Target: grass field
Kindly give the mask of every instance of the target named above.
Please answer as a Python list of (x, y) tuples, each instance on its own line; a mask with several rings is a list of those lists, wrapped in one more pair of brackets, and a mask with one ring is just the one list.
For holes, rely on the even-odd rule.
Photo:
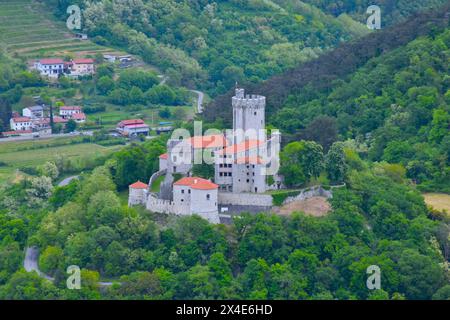
[(436, 210), (441, 211), (447, 211), (447, 215), (448, 213), (450, 216), (450, 195), (441, 193), (425, 193), (427, 194), (423, 194), (426, 204), (432, 207)]
[(119, 53), (123, 52), (110, 49), (96, 44), (89, 40), (80, 40), (75, 38), (74, 34), (68, 29), (63, 21), (59, 21), (52, 15), (51, 8), (46, 7), (44, 4), (34, 0), (0, 0), (0, 43), (4, 44), (8, 52), (12, 53), (16, 53), (26, 58), (37, 58), (55, 56), (64, 56), (70, 53), (80, 56), (84, 56), (93, 55), (98, 52)]
[(98, 157), (107, 155), (121, 148), (121, 146), (104, 147), (96, 144), (90, 143), (56, 146), (59, 143), (69, 142), (70, 138), (60, 138), (60, 139), (33, 141), (15, 142), (6, 142), (0, 143), (0, 161), (3, 165), (0, 168), (0, 183), (14, 179), (19, 168), (26, 167), (34, 167), (42, 164), (48, 161), (54, 160), (59, 157), (74, 159), (84, 159), (88, 158), (93, 159)]

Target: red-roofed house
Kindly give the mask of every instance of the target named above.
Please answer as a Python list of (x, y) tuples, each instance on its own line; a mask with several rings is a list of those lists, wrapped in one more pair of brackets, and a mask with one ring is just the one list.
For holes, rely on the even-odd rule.
[(14, 131), (23, 131), (32, 130), (33, 126), (32, 119), (28, 117), (16, 117), (10, 119), (10, 128)]
[(73, 117), (73, 115), (82, 113), (82, 108), (79, 106), (61, 106), (59, 111), (59, 115), (63, 118), (65, 119), (69, 119)]
[(134, 136), (143, 135), (147, 136), (149, 135), (150, 129), (148, 125), (146, 125), (142, 119), (133, 119), (129, 120), (124, 120), (118, 123), (116, 130), (123, 135), (128, 136)]
[(72, 60), (70, 68), (71, 70), (71, 75), (77, 76), (81, 76), (92, 75), (95, 73), (94, 60), (89, 58), (86, 58), (82, 59), (76, 59)]
[(84, 123), (86, 121), (86, 117), (85, 113), (81, 112), (82, 113), (77, 113), (73, 114), (71, 119), (78, 123)]
[(218, 185), (208, 180), (197, 177), (184, 177), (173, 184), (173, 201), (176, 206), (180, 207), (186, 207), (188, 211), (188, 214), (197, 214), (214, 223), (218, 223)]
[(39, 71), (41, 75), (55, 78), (64, 73), (64, 62), (62, 59), (56, 58), (52, 58), (54, 59), (41, 59), (35, 62), (34, 64), (34, 68)]

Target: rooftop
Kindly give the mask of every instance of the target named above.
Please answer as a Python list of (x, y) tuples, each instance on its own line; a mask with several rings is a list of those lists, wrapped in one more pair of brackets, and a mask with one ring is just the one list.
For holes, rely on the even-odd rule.
[(89, 58), (86, 58), (82, 59), (75, 59), (74, 58), (73, 63), (78, 64), (94, 64), (94, 60)]
[(246, 151), (257, 148), (265, 143), (261, 140), (246, 140), (246, 141), (236, 144), (229, 146), (218, 152), (220, 154), (234, 154)]
[(81, 110), (81, 107), (79, 106), (62, 106), (61, 105), (60, 110)]
[(119, 122), (118, 126), (126, 126), (131, 125), (144, 124), (144, 121), (141, 119), (131, 119), (127, 120), (124, 120), (120, 122)]
[(216, 135), (196, 136), (195, 136), (185, 140), (192, 145), (194, 149), (216, 148), (223, 147), (225, 147), (229, 144), (223, 134), (217, 134)]
[(64, 64), (64, 63), (63, 59), (55, 58), (51, 58), (47, 59), (43, 59), (39, 60), (40, 63), (45, 65), (58, 64)]
[(28, 117), (14, 117), (16, 118), (12, 118), (15, 123), (22, 122), (28, 122), (32, 120)]
[(162, 154), (158, 157), (161, 159), (168, 159), (168, 154), (166, 153)]
[(75, 113), (77, 114), (73, 114), (72, 119), (77, 120), (82, 120), (86, 119), (86, 117), (85, 113)]
[(147, 189), (148, 187), (148, 185), (140, 181), (138, 181), (134, 183), (129, 186), (130, 188), (137, 189)]
[(218, 188), (218, 185), (208, 180), (202, 178), (196, 177), (185, 177), (181, 179), (174, 183), (174, 185), (183, 186), (187, 186), (191, 188), (191, 189), (204, 190), (213, 190)]

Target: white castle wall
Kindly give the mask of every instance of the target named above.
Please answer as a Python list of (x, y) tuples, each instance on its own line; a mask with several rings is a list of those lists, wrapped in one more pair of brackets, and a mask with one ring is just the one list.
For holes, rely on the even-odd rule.
[(273, 206), (273, 199), (271, 195), (265, 194), (243, 193), (239, 193), (219, 192), (218, 197), (218, 201), (220, 205), (228, 205), (251, 206), (257, 206), (268, 207)]

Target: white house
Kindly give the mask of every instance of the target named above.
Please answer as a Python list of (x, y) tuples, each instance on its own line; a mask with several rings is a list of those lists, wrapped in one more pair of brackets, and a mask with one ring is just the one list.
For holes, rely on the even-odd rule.
[(32, 130), (33, 126), (33, 123), (31, 118), (27, 117), (16, 117), (10, 119), (10, 126), (11, 130), (16, 131), (25, 131)]
[(34, 63), (34, 68), (39, 71), (41, 75), (55, 78), (64, 73), (64, 70), (65, 64), (63, 60), (58, 58), (53, 58), (55, 59), (43, 59), (39, 60)]
[(219, 223), (218, 208), (218, 185), (208, 180), (197, 177), (184, 177), (173, 184), (173, 201), (175, 205), (186, 206), (190, 209), (187, 214), (196, 214), (214, 223)]
[(76, 114), (81, 114), (82, 112), (82, 110), (80, 106), (64, 106), (60, 107), (59, 115), (63, 118), (65, 119), (69, 119), (73, 117)]
[(166, 153), (159, 156), (159, 170), (166, 170), (167, 168), (168, 154)]
[(32, 119), (40, 119), (44, 117), (44, 110), (43, 106), (39, 105), (35, 105), (37, 106), (33, 106), (25, 108), (22, 110), (22, 114), (24, 117), (28, 117)]

